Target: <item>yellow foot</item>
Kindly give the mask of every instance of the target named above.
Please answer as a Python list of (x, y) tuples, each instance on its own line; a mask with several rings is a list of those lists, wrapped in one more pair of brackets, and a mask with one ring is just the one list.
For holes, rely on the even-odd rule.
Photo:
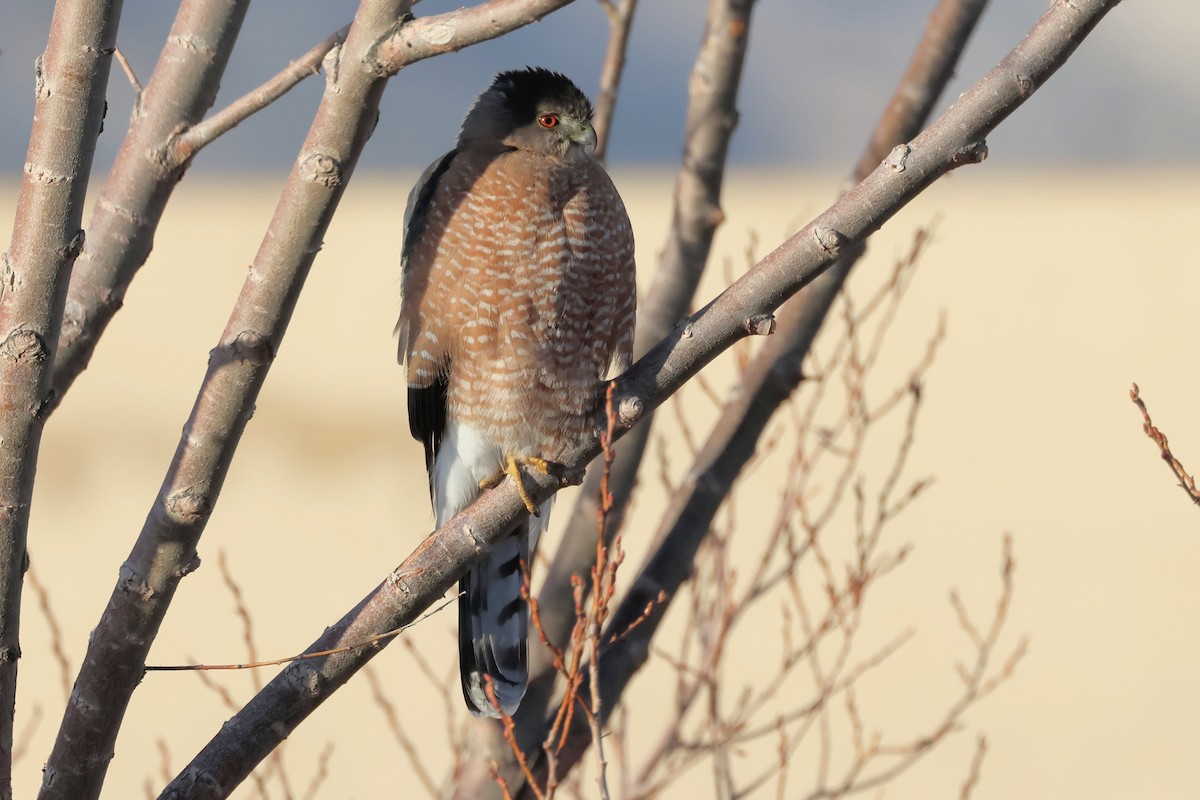
[(535, 456), (524, 457), (510, 454), (506, 458), (506, 468), (494, 476), (480, 481), (480, 488), (489, 489), (494, 487), (500, 483), (506, 475), (512, 478), (520, 496), (529, 513), (534, 516), (539, 516), (538, 508), (525, 487), (520, 468), (523, 464), (527, 470), (535, 470), (544, 474), (550, 474), (552, 469), (552, 463), (545, 459)]

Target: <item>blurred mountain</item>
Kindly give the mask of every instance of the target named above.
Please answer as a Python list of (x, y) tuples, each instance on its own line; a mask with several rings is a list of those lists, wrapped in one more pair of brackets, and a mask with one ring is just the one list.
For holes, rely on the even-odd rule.
[[(848, 165), (859, 151), (916, 43), (934, 0), (761, 0), (756, 8), (733, 158), (739, 164)], [(1122, 4), (1105, 20), (1061, 73), (991, 139), (991, 157), (1020, 162), (1168, 162), (1197, 160), (1195, 137), (1200, 128), (1200, 71), (1194, 43), (1200, 34), (1200, 5), (1166, 0)], [(393, 80), (385, 98), (381, 123), (364, 157), (364, 167), (422, 167), (450, 145), (466, 107), (498, 70), (529, 64), (544, 65), (572, 75), (590, 94), (595, 91), (607, 33), (606, 17), (596, 0), (581, 0), (542, 21), (501, 39), (414, 65)], [(702, 33), (705, 5), (701, 0), (643, 0), (635, 24), (610, 158), (613, 163), (673, 163), (678, 157), (687, 97), (687, 76)], [(218, 100), (219, 106), (243, 94), (352, 17), (354, 1), (258, 0), (251, 6)], [(0, 117), (0, 173), (21, 169), (33, 106), (33, 62), (44, 48), (53, 4), (44, 0), (8, 0), (0, 14), (0, 97), (7, 112)], [(197, 160), (202, 170), (237, 171), (287, 168), (302, 140), (320, 96), (321, 79), (309, 79), (279, 102), (209, 147)], [(989, 7), (949, 95), (966, 89), (1017, 43), (1046, 7), (1046, 0), (1000, 0)], [(175, 4), (154, 0), (126, 0), (118, 41), (141, 80), (148, 79), (174, 15)], [(110, 110), (96, 165), (106, 170), (119, 145), (134, 96), (127, 80), (114, 64), (109, 91)], [(460, 7), (454, 0), (427, 0), (416, 8), (420, 16)]]

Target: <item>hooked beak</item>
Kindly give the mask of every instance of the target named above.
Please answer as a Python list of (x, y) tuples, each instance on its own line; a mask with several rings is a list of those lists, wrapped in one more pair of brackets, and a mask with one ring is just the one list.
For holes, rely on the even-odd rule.
[(568, 140), (572, 143), (581, 146), (586, 149), (589, 153), (594, 151), (597, 143), (597, 137), (594, 129), (590, 122), (580, 122), (568, 135)]

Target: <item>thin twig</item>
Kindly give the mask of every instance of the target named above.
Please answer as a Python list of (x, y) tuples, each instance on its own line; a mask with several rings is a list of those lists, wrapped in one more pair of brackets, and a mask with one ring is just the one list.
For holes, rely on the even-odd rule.
[(413, 622), (391, 630), (348, 644), (318, 652), (310, 652), (269, 660), (216, 664), (147, 665), (142, 669), (146, 672), (211, 671), (234, 670), (250, 670), (270, 666), (277, 666), (293, 662), (314, 659), (376, 647), (443, 610), (457, 600), (458, 595), (454, 595)]
[(423, 759), (415, 744), (408, 736), (401, 725), (395, 707), (386, 696), (381, 683), (373, 668), (369, 664), (365, 671), (375, 705), (383, 712), (389, 728), (401, 749), (407, 757), (411, 767), (416, 774), (419, 781), (431, 798), (437, 798), (441, 796), (436, 783), (425, 768)]
[[(645, 302), (640, 302), (633, 351), (639, 357), (671, 333), (690, 309), (706, 265), (715, 231), (723, 219), (720, 203), (726, 159), (737, 118), (736, 102), (748, 46), (749, 19), (754, 0), (710, 0), (704, 36), (692, 69), (683, 156), (673, 196), (672, 226)], [(593, 558), (591, 543), (598, 507), (600, 468), (589, 469), (541, 589), (547, 635), (554, 642), (566, 641), (575, 622), (570, 613), (573, 575), (585, 574)], [(609, 487), (615, 503), (605, 526), (610, 538), (621, 530), (654, 421), (649, 407), (642, 421), (626, 438), (610, 472)], [(517, 714), (518, 730), (523, 745), (530, 746), (543, 738), (543, 721), (554, 695), (553, 671), (544, 651), (532, 652), (530, 688)]]
[(38, 599), (38, 604), (46, 623), (50, 636), (50, 641), (52, 652), (60, 672), (60, 680), (63, 693), (64, 701), (69, 700), (72, 670), (63, 646), (63, 636), (61, 627), (51, 605), (49, 593), (39, 580), (31, 557), (29, 569), (26, 574), (26, 578)]
[(981, 768), (988, 749), (986, 736), (980, 735), (977, 740), (977, 744), (975, 749), (967, 776), (964, 781), (960, 793), (960, 800), (969, 800), (980, 780)]
[(309, 76), (318, 74), (322, 61), (332, 49), (343, 44), (350, 26), (346, 26), (328, 36), (267, 81), (234, 101), (219, 111), (172, 136), (169, 145), (172, 160), (177, 163), (184, 163), (195, 156), (199, 150), (233, 128), (252, 115), (273, 103)]
[(316, 770), (303, 796), (303, 800), (315, 800), (322, 785), (327, 779), (329, 775), (329, 763), (332, 757), (335, 747), (333, 742), (328, 742), (318, 757)]
[(1142, 413), (1144, 422), (1143, 429), (1146, 434), (1158, 447), (1163, 460), (1168, 466), (1178, 481), (1180, 486), (1188, 495), (1194, 504), (1200, 505), (1200, 491), (1193, 476), (1189, 474), (1170, 449), (1167, 437), (1162, 431), (1153, 424), (1147, 408), (1140, 396), (1140, 389), (1135, 382), (1130, 391), (1130, 399)]
[(140, 107), (141, 97), (143, 91), (143, 87), (133, 70), (129, 62), (120, 47), (115, 47), (113, 53), (114, 57), (124, 72), (130, 84), (135, 96), (134, 106), (135, 115)]
[[(1116, 4), (1116, 0), (1076, 0), (1051, 7), (1016, 50), (963, 95), (944, 115), (912, 142), (896, 165), (886, 164), (768, 256), (619, 378), (615, 401), (623, 425), (633, 425), (644, 412), (658, 406), (719, 353), (752, 332), (746, 322), (762, 318), (827, 268), (842, 250), (855, 248), (924, 189), (955, 168), (980, 161), (986, 152), (984, 137), (1027, 99), (1063, 64), (1082, 40)], [(324, 650), (404, 625), (453, 584), (469, 565), (528, 514), (511, 481), (489, 490), (428, 538), (382, 583), (313, 643), (311, 650)], [(234, 785), (275, 742), (286, 736), (377, 652), (372, 647), (336, 657), (290, 665), (218, 732), (166, 796), (171, 797), (195, 773), (220, 774), (222, 784)], [(577, 470), (600, 452), (595, 438), (568, 445), (558, 458), (565, 468)], [(554, 476), (530, 475), (525, 489), (535, 503), (544, 502), (561, 487)], [(619, 692), (604, 694), (606, 675), (626, 682), (633, 671), (621, 664), (601, 675), (605, 706), (612, 710)], [(642, 614), (647, 599), (639, 598), (629, 619)], [(613, 630), (624, 630), (628, 623), (613, 615)], [(315, 679), (323, 691), (303, 691)], [(1015, 70), (1023, 80), (1011, 79)]]

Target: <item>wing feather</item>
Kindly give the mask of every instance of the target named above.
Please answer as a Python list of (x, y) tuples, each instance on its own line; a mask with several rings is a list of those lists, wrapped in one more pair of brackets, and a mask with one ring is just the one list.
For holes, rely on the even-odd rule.
[[(419, 298), (412, 296), (414, 292), (423, 292), (428, 282), (433, 259), (416, 259), (412, 257), (417, 243), (427, 228), (430, 208), (441, 179), (449, 169), (458, 151), (453, 149), (436, 160), (426, 169), (409, 195), (404, 217), (404, 239), (401, 256), (402, 278), (402, 299), (401, 312), (396, 328), (399, 338), (399, 361), (408, 365), (412, 338), (412, 321)], [(408, 376), (409, 387), (408, 400), (410, 434), (424, 445), (427, 470), (432, 476), (434, 462), (446, 428), (447, 370), (443, 369), (434, 376), (417, 376), (410, 368)]]

